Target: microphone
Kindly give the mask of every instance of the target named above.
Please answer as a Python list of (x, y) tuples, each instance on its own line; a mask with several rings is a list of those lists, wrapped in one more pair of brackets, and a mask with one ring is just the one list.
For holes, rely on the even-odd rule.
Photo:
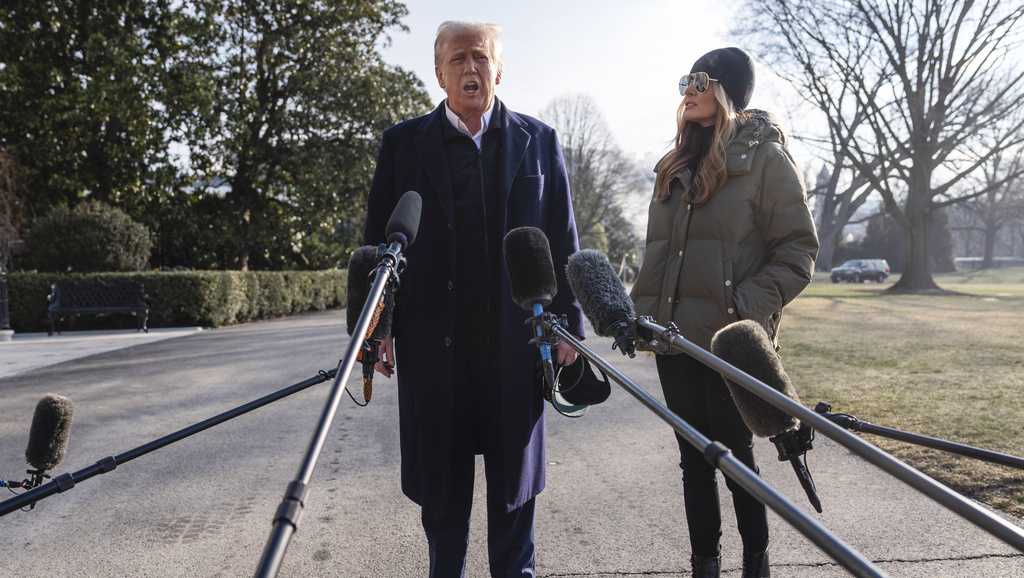
[(509, 274), (513, 301), (519, 306), (529, 312), (539, 314), (538, 305), (542, 308), (550, 305), (557, 293), (557, 282), (548, 239), (541, 230), (533, 227), (519, 227), (509, 231), (504, 238), (505, 261)]
[[(382, 247), (362, 246), (355, 250), (349, 259), (348, 274), (347, 309), (346, 314), (347, 332), (351, 336), (355, 330), (361, 310), (366, 301), (373, 278), (383, 253)], [(367, 338), (381, 339), (390, 335), (393, 314), (394, 298), (390, 292), (385, 292), (385, 298), (378, 305), (370, 324)]]
[[(789, 460), (812, 505), (820, 514), (822, 510), (811, 475), (799, 458), (812, 448), (813, 430), (805, 424), (801, 424), (796, 418), (774, 407), (737, 384), (725, 379), (726, 384), (743, 420), (755, 435), (768, 438), (777, 446), (780, 462)], [(717, 332), (712, 338), (711, 349), (713, 354), (797, 402), (799, 397), (772, 342), (761, 325), (751, 320), (742, 320), (728, 325)]]
[[(533, 227), (519, 227), (509, 231), (504, 238), (504, 246), (506, 266), (508, 270), (513, 301), (520, 307), (539, 318), (544, 312), (544, 307), (549, 306), (557, 293), (557, 282), (548, 239), (541, 230)], [(537, 337), (545, 378), (549, 388), (554, 388), (556, 379), (551, 354), (551, 345), (543, 341), (544, 331), (540, 324), (536, 324), (535, 332)]]
[(636, 317), (633, 302), (626, 293), (611, 264), (603, 253), (590, 249), (584, 249), (570, 256), (566, 267), (568, 283), (571, 289), (598, 335), (616, 339), (613, 348), (618, 348), (625, 355), (635, 358), (636, 327), (634, 321)]
[[(742, 320), (728, 325), (717, 332), (712, 339), (711, 346), (712, 353), (799, 403), (799, 398), (771, 341), (762, 327), (752, 320)], [(740, 386), (726, 380), (727, 385), (745, 423), (758, 437), (770, 437), (798, 427), (798, 420), (769, 404)]]
[(47, 394), (37, 404), (30, 430), (29, 441), (25, 453), (27, 462), (39, 472), (51, 470), (63, 460), (67, 447), (73, 413), (73, 407), (70, 399), (56, 394)]
[[(416, 191), (407, 191), (399, 200), (389, 218), (385, 233), (389, 245), (379, 247), (365, 246), (355, 250), (350, 258), (348, 274), (347, 330), (349, 335), (353, 334), (363, 307), (370, 291), (374, 274), (385, 260), (399, 273), (405, 268), (405, 261), (402, 252), (414, 243), (417, 235), (422, 211), (422, 198)], [(390, 281), (374, 311), (367, 334), (357, 354), (357, 359), (362, 365), (364, 405), (372, 399), (372, 385), (375, 364), (380, 360), (379, 352), (380, 342), (391, 333), (394, 304), (393, 286)]]
[(0, 486), (30, 489), (40, 485), (48, 477), (45, 472), (54, 469), (65, 457), (73, 414), (73, 407), (70, 399), (56, 394), (47, 394), (37, 404), (31, 425), (28, 444), (25, 452), (26, 460), (33, 469), (26, 471), (31, 477), (21, 482), (0, 481)]
[[(632, 354), (637, 334), (637, 330), (632, 302), (605, 256), (598, 251), (584, 250), (569, 257), (567, 268), (568, 281), (583, 310), (599, 335), (614, 337), (617, 345), (626, 355)], [(725, 380), (743, 421), (759, 437), (770, 437), (779, 452), (781, 461), (790, 461), (812, 505), (821, 513), (821, 507), (810, 474), (798, 458), (811, 448), (813, 430), (737, 385)], [(772, 387), (798, 401), (796, 393), (773, 346), (762, 328), (752, 321), (740, 321), (720, 330), (712, 341), (712, 353)]]
[[(383, 247), (363, 246), (354, 251), (349, 260), (348, 274), (347, 331), (351, 337), (357, 325), (360, 314), (368, 296), (371, 285), (383, 252)], [(386, 291), (374, 311), (366, 337), (357, 355), (357, 361), (362, 363), (364, 401), (369, 402), (372, 398), (372, 390), (375, 364), (379, 361), (379, 342), (390, 334), (393, 314), (394, 296), (391, 291)]]
[(389, 244), (398, 243), (402, 249), (406, 249), (413, 244), (417, 235), (422, 211), (422, 198), (416, 191), (407, 191), (399, 200), (394, 209), (386, 226), (386, 237)]

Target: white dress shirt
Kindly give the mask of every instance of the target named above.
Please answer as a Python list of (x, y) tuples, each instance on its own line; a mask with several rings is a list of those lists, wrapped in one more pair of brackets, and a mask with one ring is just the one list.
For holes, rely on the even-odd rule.
[(451, 124), (459, 131), (472, 139), (478, 150), (481, 148), (483, 134), (488, 128), (493, 111), (493, 100), (491, 105), (481, 116), (481, 123), (479, 131), (473, 134), (458, 116), (448, 105), (446, 99), (445, 106), (446, 116)]

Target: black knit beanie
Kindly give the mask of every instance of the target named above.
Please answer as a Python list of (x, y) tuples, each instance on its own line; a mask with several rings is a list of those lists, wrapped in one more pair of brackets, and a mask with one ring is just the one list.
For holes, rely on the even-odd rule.
[(691, 73), (706, 72), (710, 77), (719, 81), (738, 112), (744, 110), (748, 105), (754, 89), (754, 71), (752, 61), (744, 51), (735, 47), (728, 47), (710, 51), (698, 59), (691, 68)]

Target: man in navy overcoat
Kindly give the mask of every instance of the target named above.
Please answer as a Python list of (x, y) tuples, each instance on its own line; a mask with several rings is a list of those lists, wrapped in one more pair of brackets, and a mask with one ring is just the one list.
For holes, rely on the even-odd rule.
[[(512, 227), (535, 226), (548, 235), (560, 289), (548, 310), (567, 315), (570, 331), (583, 337), (582, 316), (565, 280), (565, 262), (579, 247), (563, 155), (553, 129), (533, 118), (510, 111), (493, 93), (501, 78), (500, 27), (487, 24), (444, 22), (434, 43), (437, 79), (448, 98), (431, 113), (385, 130), (369, 200), (365, 232), (366, 244), (384, 243), (386, 222), (399, 197), (408, 190), (418, 191), (424, 200), (418, 238), (406, 253), (408, 264), (397, 294), (392, 339), (385, 340), (382, 355), (398, 365), (402, 491), (420, 506), (429, 550), (431, 577), (463, 576), (473, 492), (475, 455), (483, 454), (487, 484), (488, 551), (492, 577), (534, 576), (534, 498), (543, 489), (545, 476), (543, 402), (536, 366), (538, 356), (524, 312), (513, 303), (501, 240)], [(575, 361), (575, 351), (559, 342), (554, 352), (562, 365)], [(390, 376), (390, 369), (378, 364), (379, 371)]]

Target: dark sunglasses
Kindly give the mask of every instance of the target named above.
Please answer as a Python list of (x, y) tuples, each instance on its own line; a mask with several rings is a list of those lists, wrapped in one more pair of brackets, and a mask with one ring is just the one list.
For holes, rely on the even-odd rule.
[(685, 96), (687, 89), (691, 84), (698, 93), (704, 93), (710, 85), (710, 81), (718, 82), (718, 79), (710, 78), (707, 72), (697, 72), (681, 76), (679, 83), (679, 91), (681, 96)]

